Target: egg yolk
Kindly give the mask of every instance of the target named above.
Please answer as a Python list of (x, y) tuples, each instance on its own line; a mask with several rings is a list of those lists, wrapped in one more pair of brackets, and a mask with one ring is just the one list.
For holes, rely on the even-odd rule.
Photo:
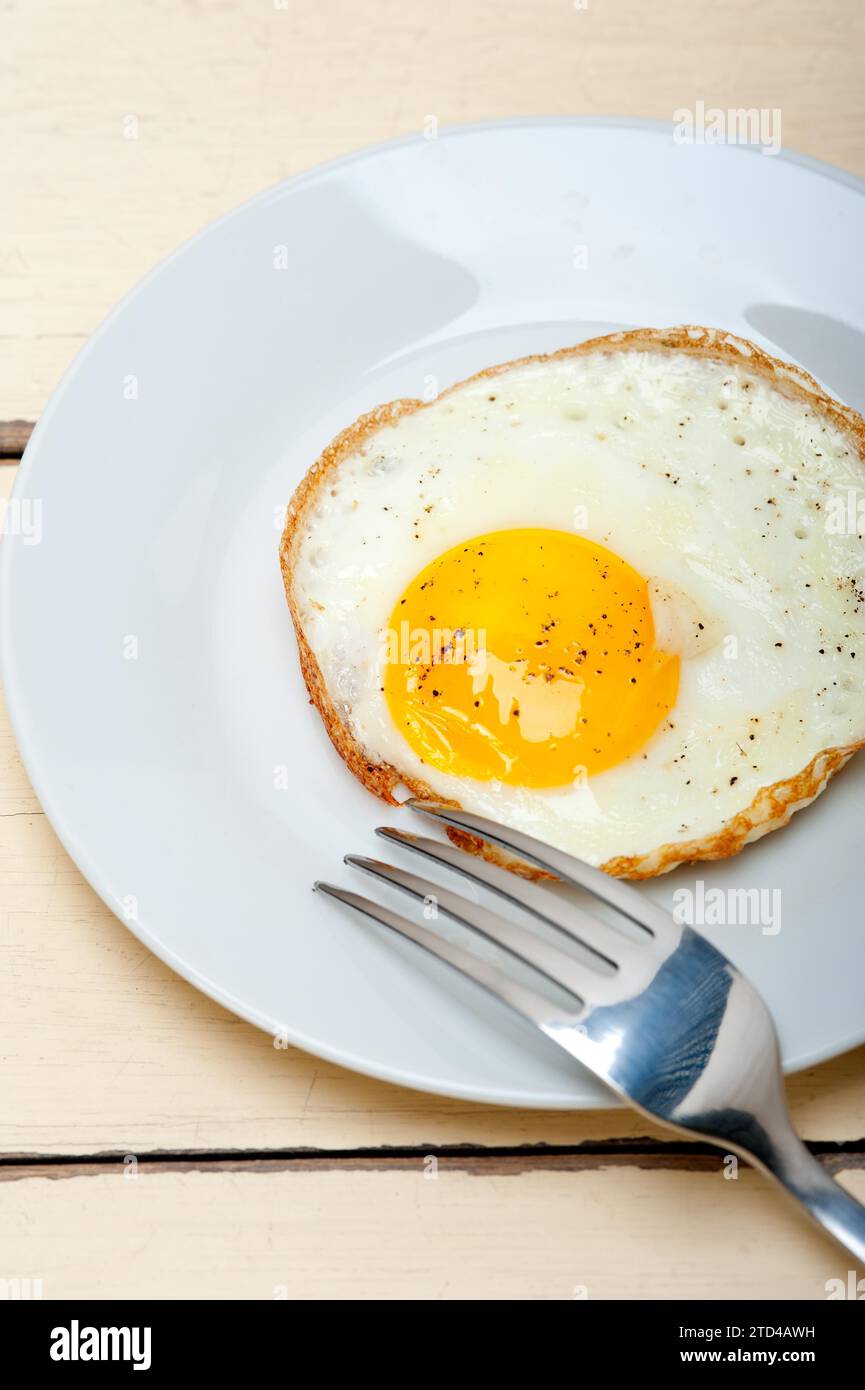
[(531, 528), (500, 531), (470, 539), (446, 552), (415, 577), (398, 600), (383, 638), (384, 690), (391, 717), (421, 761), (449, 775), (529, 787), (562, 787), (608, 769), (639, 751), (676, 702), (679, 677), (679, 656), (657, 650), (647, 581), (615, 553), (581, 536), (563, 531)]

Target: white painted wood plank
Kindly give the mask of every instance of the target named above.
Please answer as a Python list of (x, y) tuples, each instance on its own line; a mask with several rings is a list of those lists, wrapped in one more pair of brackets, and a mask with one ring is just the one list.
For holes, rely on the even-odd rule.
[[(441, 1167), (437, 1179), (426, 1178), (420, 1162), (414, 1171), (145, 1172), (132, 1181), (121, 1174), (0, 1182), (0, 1227), (4, 1231), (1, 1277), (41, 1279), (43, 1297), (314, 1299), (463, 1299), (566, 1300), (698, 1298), (823, 1300), (829, 1279), (846, 1280), (852, 1260), (799, 1215), (755, 1173), (743, 1171), (735, 1182), (714, 1173), (649, 1172), (644, 1170), (538, 1171), (486, 1176)], [(865, 1199), (865, 1172), (844, 1174), (845, 1185)]]
[(119, 298), (159, 260), (200, 228), (253, 194), (318, 162), (393, 136), (419, 134), (429, 114), (444, 125), (505, 116), (544, 114), (623, 114), (670, 120), (675, 109), (695, 105), (780, 109), (784, 144), (865, 174), (865, 118), (861, 98), (864, 10), (849, 0), (737, 0), (589, 1), (584, 9), (567, 0), (440, 0), (317, 0), (202, 0), (193, 6), (172, 0), (119, 4), (110, 0), (12, 0), (3, 15), (4, 80), (0, 87), (0, 185), (5, 193), (0, 266), (0, 420), (37, 417), (68, 361)]

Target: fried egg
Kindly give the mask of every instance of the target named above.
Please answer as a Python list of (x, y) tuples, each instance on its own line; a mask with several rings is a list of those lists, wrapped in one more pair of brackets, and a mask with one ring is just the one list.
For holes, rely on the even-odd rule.
[(280, 554), (307, 685), (340, 754), (367, 787), (390, 801), (401, 786), (492, 817), (619, 874), (648, 877), (686, 860), (724, 856), (790, 819), (865, 740), (865, 508), (858, 508), (865, 438), (862, 419), (825, 396), (810, 378), (740, 339), (702, 328), (625, 333), (484, 372), (430, 402), (400, 401), (374, 411), (344, 432), (313, 466), (290, 505)]

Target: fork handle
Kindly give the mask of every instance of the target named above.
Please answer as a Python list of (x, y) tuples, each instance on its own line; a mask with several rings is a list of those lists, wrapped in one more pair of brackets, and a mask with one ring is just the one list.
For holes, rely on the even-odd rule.
[(865, 1266), (865, 1207), (829, 1176), (792, 1128), (785, 1125), (782, 1134), (773, 1133), (773, 1142), (766, 1150), (755, 1156), (762, 1167), (791, 1195), (800, 1203), (814, 1219)]

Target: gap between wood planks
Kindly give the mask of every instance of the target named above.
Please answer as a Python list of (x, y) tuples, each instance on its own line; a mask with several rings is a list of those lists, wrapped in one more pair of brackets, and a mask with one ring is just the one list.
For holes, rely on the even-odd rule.
[(13, 420), (4, 422), (0, 421), (0, 462), (13, 463), (19, 462), (34, 427), (32, 422), (20, 420)]
[[(718, 1170), (725, 1160), (722, 1151), (700, 1142), (640, 1140), (612, 1140), (571, 1146), (559, 1145), (480, 1147), (469, 1145), (390, 1147), (321, 1150), (305, 1148), (279, 1150), (161, 1151), (134, 1155), (118, 1151), (86, 1155), (7, 1155), (0, 1158), (0, 1182), (37, 1178), (59, 1179), (101, 1175), (124, 1167), (132, 1156), (139, 1171), (171, 1173), (194, 1171), (217, 1173), (244, 1171), (262, 1174), (284, 1171), (380, 1171), (413, 1169), (434, 1157), (440, 1169), (465, 1172), (481, 1176), (516, 1176), (529, 1171), (568, 1171), (576, 1173), (614, 1167), (701, 1172)], [(865, 1139), (841, 1142), (819, 1141), (807, 1145), (829, 1173), (865, 1169)]]

